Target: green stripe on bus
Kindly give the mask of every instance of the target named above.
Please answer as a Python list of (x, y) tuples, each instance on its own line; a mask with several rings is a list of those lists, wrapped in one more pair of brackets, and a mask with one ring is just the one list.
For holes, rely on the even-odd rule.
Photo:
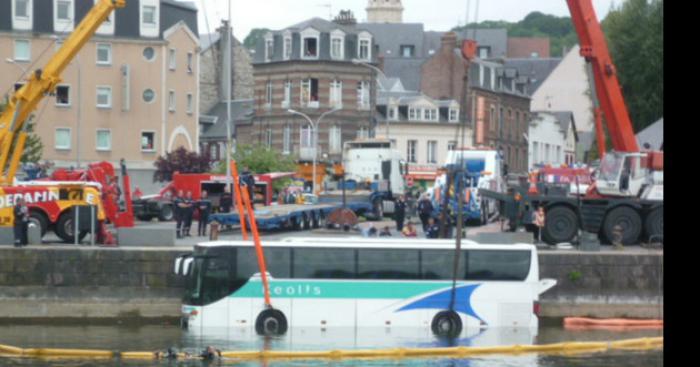
[[(405, 299), (451, 286), (450, 282), (433, 283), (401, 282), (362, 282), (340, 281), (326, 281), (322, 282), (316, 281), (275, 280), (270, 282), (270, 296), (284, 298), (350, 298), (373, 299)], [(261, 280), (249, 281), (244, 287), (234, 293), (229, 297), (238, 298), (263, 297), (263, 288)]]

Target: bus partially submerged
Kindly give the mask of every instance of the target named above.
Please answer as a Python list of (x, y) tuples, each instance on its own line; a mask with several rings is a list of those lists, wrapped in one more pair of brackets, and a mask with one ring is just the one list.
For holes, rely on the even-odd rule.
[(506, 245), (482, 245), (464, 240), (461, 252), (453, 306), (450, 311), (455, 244), (449, 240), (404, 240), (328, 238), (301, 238), (265, 243), (264, 250), (270, 282), (270, 296), (277, 315), (270, 319), (263, 300), (263, 286), (257, 264), (254, 245), (250, 242), (209, 242), (196, 245), (193, 253), (179, 257), (175, 262), (175, 272), (185, 277), (186, 288), (182, 308), (183, 322), (189, 329), (205, 333), (207, 328), (255, 327), (259, 334), (267, 327), (266, 322), (270, 321), (279, 333), (284, 333), (288, 327), (317, 328), (351, 327), (355, 329), (377, 327), (389, 328), (400, 327), (426, 328), (437, 334), (450, 334), (471, 328), (506, 327), (536, 328), (538, 324), (539, 295), (557, 283), (551, 279), (540, 279), (536, 246), (526, 244)]

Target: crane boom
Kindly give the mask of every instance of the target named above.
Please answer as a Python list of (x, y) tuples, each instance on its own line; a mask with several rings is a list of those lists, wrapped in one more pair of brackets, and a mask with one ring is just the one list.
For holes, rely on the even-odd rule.
[[(580, 53), (591, 66), (594, 82), (595, 90), (606, 124), (611, 141), (613, 150), (621, 152), (639, 152), (639, 148), (629, 115), (619, 83), (615, 66), (612, 61), (604, 34), (595, 13), (591, 0), (567, 0), (573, 23), (580, 42)], [(597, 116), (596, 128), (598, 139), (602, 136), (602, 127)]]
[(56, 87), (61, 81), (61, 74), (81, 49), (88, 42), (114, 9), (126, 6), (126, 0), (100, 0), (86, 15), (77, 27), (68, 37), (58, 51), (51, 58), (43, 69), (38, 69), (29, 76), (26, 84), (11, 96), (6, 109), (0, 116), (0, 186), (12, 185), (17, 167), (24, 148), (24, 143), (26, 139), (26, 120), (35, 109), (44, 96), (54, 92)]

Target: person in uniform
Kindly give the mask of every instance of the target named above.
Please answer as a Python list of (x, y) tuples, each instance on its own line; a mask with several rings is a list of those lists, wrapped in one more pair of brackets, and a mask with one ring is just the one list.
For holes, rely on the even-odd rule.
[(197, 210), (199, 211), (198, 236), (206, 236), (206, 229), (207, 227), (209, 214), (211, 213), (212, 204), (208, 197), (208, 191), (202, 190), (201, 197), (197, 204)]
[(395, 218), (397, 231), (401, 232), (403, 230), (406, 213), (406, 209), (407, 205), (404, 195), (401, 195), (396, 201), (395, 206), (395, 210), (394, 214)]
[(174, 214), (176, 222), (176, 230), (177, 238), (179, 239), (184, 237), (184, 233), (182, 229), (184, 218), (184, 210), (186, 205), (184, 203), (184, 194), (183, 190), (178, 190), (177, 194), (173, 200)]
[(433, 217), (428, 218), (428, 229), (426, 232), (426, 237), (430, 239), (438, 239), (440, 230), (439, 225), (438, 225)]
[(247, 188), (250, 201), (251, 209), (255, 209), (254, 203), (255, 185), (255, 180), (253, 176), (248, 167), (244, 167), (244, 169), (239, 179), (241, 187), (246, 186)]
[(191, 237), (190, 231), (193, 217), (195, 208), (194, 206), (195, 204), (192, 198), (192, 192), (187, 190), (186, 196), (184, 200), (185, 217), (184, 224), (184, 236)]
[(24, 202), (24, 201), (21, 197), (17, 199), (13, 209), (14, 219), (14, 247), (22, 247), (27, 245), (28, 241), (27, 235), (28, 229), (29, 217), (29, 213), (28, 208)]

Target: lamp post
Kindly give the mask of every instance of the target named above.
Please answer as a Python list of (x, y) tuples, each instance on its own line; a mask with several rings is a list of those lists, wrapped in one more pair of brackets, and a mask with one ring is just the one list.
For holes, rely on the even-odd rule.
[[(363, 66), (371, 69), (376, 73), (372, 76), (376, 79), (376, 74), (380, 74), (385, 78), (383, 79), (389, 79), (384, 72), (376, 66), (372, 65), (365, 61), (358, 59), (352, 59), (351, 61), (353, 64)], [(372, 124), (376, 123), (375, 122), (373, 117), (375, 113), (375, 107), (371, 102), (370, 104), (370, 119), (372, 120)], [(389, 126), (389, 122), (387, 119), (387, 136), (388, 138)], [(372, 97), (370, 92), (370, 102), (372, 101)], [(370, 90), (376, 90), (376, 81), (374, 89)]]
[(287, 113), (298, 115), (304, 117), (309, 123), (312, 129), (312, 133), (314, 141), (314, 147), (312, 169), (313, 169), (312, 178), (312, 191), (314, 195), (316, 192), (316, 166), (318, 143), (318, 127), (321, 121), (324, 117), (342, 109), (340, 108), (334, 108), (334, 109), (327, 111), (319, 116), (319, 117), (315, 123), (309, 116), (305, 114), (292, 109), (288, 109)]
[(15, 61), (15, 60), (10, 58), (6, 58), (5, 60), (7, 63), (15, 65), (15, 66), (21, 70), (23, 74), (22, 74), (23, 76), (27, 74), (27, 69), (26, 69), (16, 62)]

